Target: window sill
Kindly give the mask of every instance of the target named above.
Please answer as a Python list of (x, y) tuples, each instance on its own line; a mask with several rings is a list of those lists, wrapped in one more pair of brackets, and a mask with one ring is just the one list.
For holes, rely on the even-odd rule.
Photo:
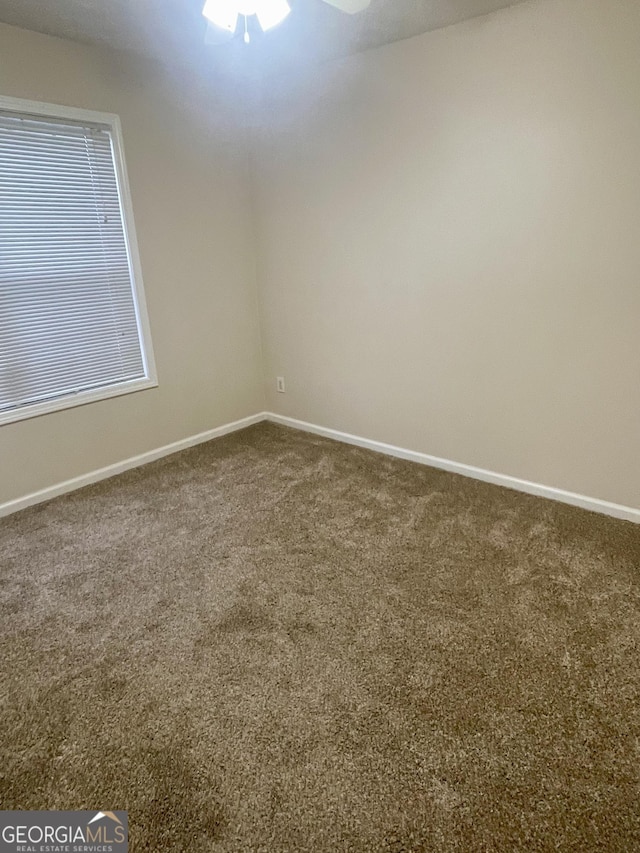
[(99, 388), (24, 406), (19, 408), (0, 412), (0, 426), (63, 410), (77, 407), (107, 399), (157, 387), (159, 382), (154, 378), (146, 378), (107, 387)]

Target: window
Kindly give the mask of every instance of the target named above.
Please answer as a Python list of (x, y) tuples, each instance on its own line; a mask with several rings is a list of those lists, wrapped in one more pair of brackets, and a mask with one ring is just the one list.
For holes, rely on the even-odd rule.
[(117, 116), (0, 98), (0, 424), (157, 385), (154, 366)]

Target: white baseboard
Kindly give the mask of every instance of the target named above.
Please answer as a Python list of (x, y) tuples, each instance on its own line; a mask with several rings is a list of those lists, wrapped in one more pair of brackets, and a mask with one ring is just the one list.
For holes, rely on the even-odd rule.
[(0, 518), (28, 507), (108, 478), (128, 470), (207, 441), (250, 426), (266, 419), (266, 413), (259, 413), (186, 438), (113, 464), (76, 477), (0, 505)]
[(247, 427), (265, 420), (395, 457), (426, 465), (526, 493), (565, 503), (602, 514), (640, 524), (640, 509), (633, 508), (539, 484), (380, 442), (270, 412), (262, 412), (186, 438), (54, 485), (0, 505), (0, 517), (48, 500), (196, 445)]
[(640, 510), (521, 479), (399, 447), (353, 435), (273, 413), (267, 412), (266, 419), (272, 422), (392, 456), (426, 465), (486, 482), (582, 508), (591, 511), (640, 524)]

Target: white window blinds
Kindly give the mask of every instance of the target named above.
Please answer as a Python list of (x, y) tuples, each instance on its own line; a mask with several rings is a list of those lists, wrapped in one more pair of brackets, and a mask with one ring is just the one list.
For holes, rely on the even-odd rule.
[(0, 110), (0, 414), (47, 401), (73, 398), (83, 392), (135, 382), (148, 376), (130, 257), (109, 127)]

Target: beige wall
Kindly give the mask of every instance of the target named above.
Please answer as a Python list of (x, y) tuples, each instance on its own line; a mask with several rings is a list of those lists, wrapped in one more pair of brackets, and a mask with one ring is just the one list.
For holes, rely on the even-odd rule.
[[(114, 54), (0, 25), (0, 94), (116, 112), (121, 119), (160, 388), (0, 427), (0, 504), (265, 408), (255, 285), (256, 247), (268, 408), (296, 418), (601, 499), (640, 508), (640, 4), (632, 0), (534, 0), (509, 10), (325, 66), (292, 84), (270, 87), (256, 131), (253, 162), (253, 212), (239, 117), (217, 92), (197, 90), (191, 82)], [(275, 394), (275, 375), (286, 376), (287, 394)]]
[[(508, 10), (335, 63), (295, 88), (282, 86), (267, 98), (254, 156), (259, 269), (268, 407), (283, 414), (419, 451), (633, 507), (640, 507), (640, 6), (635, 0), (534, 0)], [(286, 377), (287, 394), (275, 394), (275, 375)]]
[(160, 387), (0, 427), (0, 499), (1, 503), (264, 409), (255, 287), (255, 273), (245, 149), (237, 130), (237, 116), (210, 93), (198, 92), (189, 80), (173, 79), (152, 64), (134, 63), (122, 56), (0, 25), (0, 94), (117, 113), (121, 120), (147, 302)]

